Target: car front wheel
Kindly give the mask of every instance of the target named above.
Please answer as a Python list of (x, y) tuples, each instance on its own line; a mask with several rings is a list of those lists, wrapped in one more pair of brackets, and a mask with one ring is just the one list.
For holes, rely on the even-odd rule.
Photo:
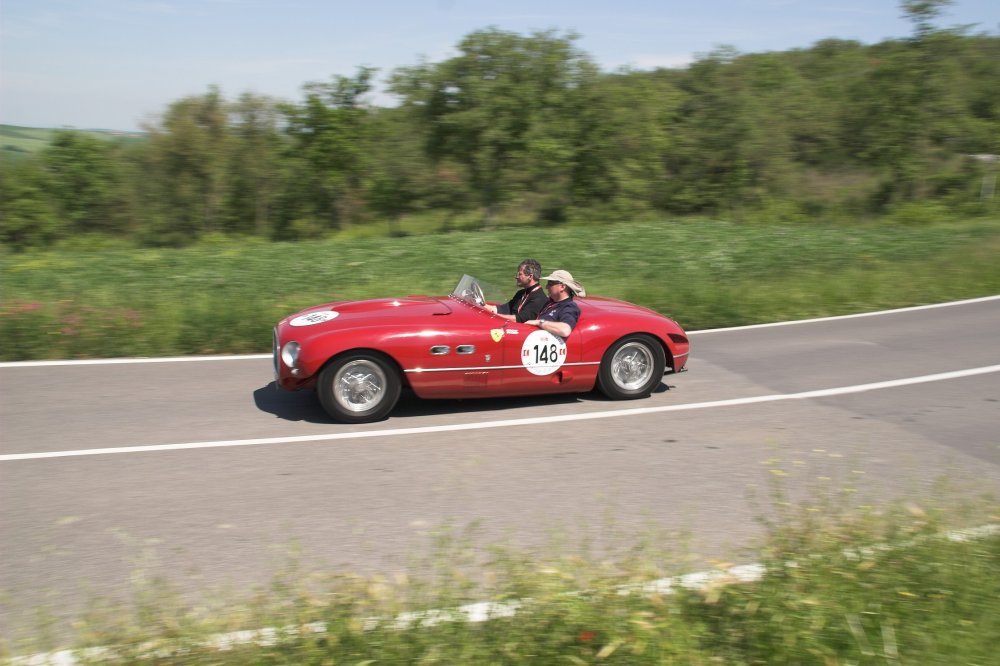
[(664, 351), (659, 342), (649, 336), (640, 334), (625, 337), (619, 340), (606, 351), (600, 365), (598, 383), (600, 389), (607, 397), (617, 400), (641, 398), (648, 397), (661, 380), (666, 364)]
[(325, 367), (318, 376), (317, 393), (321, 404), (328, 414), (339, 421), (350, 423), (365, 423), (383, 419), (390, 413), (399, 398), (401, 387), (398, 371), (390, 361), (376, 354), (363, 352), (351, 352), (339, 358)]

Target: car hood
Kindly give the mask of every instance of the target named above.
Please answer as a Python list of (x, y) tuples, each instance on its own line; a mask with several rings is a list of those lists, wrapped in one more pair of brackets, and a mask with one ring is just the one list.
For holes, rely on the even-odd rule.
[(310, 307), (283, 319), (279, 325), (295, 328), (318, 330), (333, 327), (340, 328), (358, 326), (367, 326), (451, 314), (451, 309), (445, 300), (423, 296), (408, 296), (401, 298), (389, 298), (358, 301), (338, 301)]

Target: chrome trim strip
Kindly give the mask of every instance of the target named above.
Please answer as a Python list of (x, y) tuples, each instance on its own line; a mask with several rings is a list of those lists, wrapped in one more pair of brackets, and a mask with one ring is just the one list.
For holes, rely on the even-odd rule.
[[(507, 365), (505, 366), (485, 366), (463, 367), (435, 368), (420, 368), (404, 369), (404, 372), (411, 373), (440, 372), (460, 372), (490, 370), (523, 369), (524, 365)], [(576, 363), (566, 363), (560, 367), (579, 366), (590, 366), (599, 365), (599, 362), (578, 362)]]

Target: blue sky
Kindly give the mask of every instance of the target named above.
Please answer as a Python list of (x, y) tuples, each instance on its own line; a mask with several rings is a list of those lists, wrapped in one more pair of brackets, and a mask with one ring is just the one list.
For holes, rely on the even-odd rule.
[[(870, 43), (911, 34), (897, 0), (601, 0), (118, 0), (0, 0), (0, 122), (25, 126), (138, 129), (183, 96), (203, 93), (215, 83), (230, 100), (245, 91), (300, 101), (302, 84), (354, 73), (359, 65), (379, 67), (382, 78), (396, 67), (415, 64), (423, 57), (435, 63), (454, 54), (455, 43), (472, 31), (490, 26), (525, 34), (537, 30), (574, 31), (580, 35), (578, 45), (604, 69), (680, 66), (724, 44), (746, 53), (807, 47), (826, 36)], [(944, 12), (940, 25), (977, 24), (973, 31), (1000, 35), (1000, 0), (958, 0)], [(385, 94), (377, 94), (374, 103), (392, 103)]]

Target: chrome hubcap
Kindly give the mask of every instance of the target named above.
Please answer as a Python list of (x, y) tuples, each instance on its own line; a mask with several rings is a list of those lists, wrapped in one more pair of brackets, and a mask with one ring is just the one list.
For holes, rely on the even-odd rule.
[(643, 344), (632, 342), (621, 347), (615, 354), (611, 362), (611, 374), (616, 384), (623, 390), (636, 390), (642, 388), (652, 377), (654, 362), (651, 351)]
[(361, 412), (370, 410), (377, 406), (384, 396), (387, 381), (384, 371), (375, 363), (365, 360), (359, 360), (347, 364), (339, 370), (334, 378), (333, 394), (336, 400), (344, 409), (355, 412)]

